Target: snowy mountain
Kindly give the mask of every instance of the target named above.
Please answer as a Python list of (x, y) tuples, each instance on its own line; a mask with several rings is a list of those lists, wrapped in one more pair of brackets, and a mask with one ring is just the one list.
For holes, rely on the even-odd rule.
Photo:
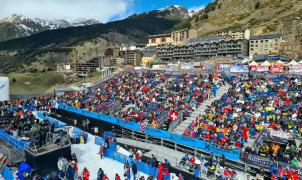
[(135, 14), (129, 17), (141, 16), (148, 15), (148, 14), (152, 15), (163, 16), (174, 17), (178, 17), (185, 18), (189, 16), (188, 11), (187, 9), (181, 6), (175, 5), (174, 6), (170, 6), (156, 10), (154, 10), (142, 13), (143, 14)]
[(95, 24), (101, 23), (100, 22), (94, 19), (88, 19), (90, 20), (82, 19), (78, 19), (73, 21), (63, 20), (47, 20), (36, 18), (31, 19), (20, 15), (13, 14), (13, 15), (3, 19), (0, 19), (0, 41), (3, 41), (11, 39), (29, 36), (33, 34), (48, 30), (51, 30), (64, 28), (76, 26), (83, 26)]

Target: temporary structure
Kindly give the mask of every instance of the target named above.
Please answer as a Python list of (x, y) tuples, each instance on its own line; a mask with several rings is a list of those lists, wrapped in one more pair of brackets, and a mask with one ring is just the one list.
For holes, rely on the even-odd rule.
[(270, 63), (267, 61), (265, 61), (260, 65), (265, 66), (270, 66)]
[(297, 65), (298, 64), (295, 60), (293, 60), (291, 61), (286, 65)]
[(248, 65), (251, 66), (257, 66), (259, 64), (257, 62), (253, 61)]
[(275, 63), (278, 64), (282, 64), (283, 65), (285, 63), (280, 60), (279, 60)]

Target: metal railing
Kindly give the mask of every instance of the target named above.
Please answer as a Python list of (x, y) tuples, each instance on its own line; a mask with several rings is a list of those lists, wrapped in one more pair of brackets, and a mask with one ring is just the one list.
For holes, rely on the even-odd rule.
[(18, 152), (22, 154), (24, 153), (24, 150), (26, 146), (25, 142), (24, 144), (19, 143), (21, 142), (11, 136), (7, 133), (4, 130), (0, 129), (0, 138), (4, 140), (2, 141), (4, 141), (9, 144)]
[[(63, 147), (71, 144), (70, 141), (70, 139), (66, 131), (66, 135), (60, 134), (51, 133), (47, 133), (47, 138), (45, 144), (44, 143), (41, 147), (37, 147), (35, 142), (34, 141), (31, 141), (30, 146), (25, 149), (34, 154), (46, 153), (44, 152), (50, 151), (54, 149)], [(58, 145), (58, 146), (52, 149), (47, 149), (47, 145), (48, 146), (52, 144), (54, 144)], [(56, 142), (57, 139), (59, 139), (59, 143)]]
[(168, 117), (168, 111), (164, 111), (160, 116), (160, 117), (157, 118), (158, 126), (158, 127), (162, 127), (165, 122), (167, 121)]
[[(182, 145), (171, 142), (167, 140), (151, 137), (145, 134), (131, 130), (123, 128), (122, 127), (121, 131), (115, 130), (114, 132), (117, 138), (118, 137), (125, 138), (147, 143), (152, 144), (158, 145), (178, 151), (196, 156), (204, 156), (206, 160), (210, 160), (210, 154), (205, 152), (201, 149), (197, 149)], [(232, 169), (242, 172), (247, 173), (247, 172), (255, 176), (257, 172), (260, 167), (255, 167), (257, 166), (247, 164), (244, 162), (240, 160), (241, 161), (234, 161), (226, 159), (226, 163), (225, 161), (226, 166)], [(177, 168), (181, 169), (184, 167), (182, 167), (178, 164), (172, 164)], [(180, 160), (176, 158), (176, 162)]]

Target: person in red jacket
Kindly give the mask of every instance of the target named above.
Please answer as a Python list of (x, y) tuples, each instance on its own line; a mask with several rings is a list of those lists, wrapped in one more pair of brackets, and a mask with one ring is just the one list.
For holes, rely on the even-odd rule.
[(116, 180), (121, 180), (121, 178), (116, 172), (115, 179)]
[(298, 171), (295, 170), (293, 173), (293, 180), (299, 180), (299, 175)]
[(102, 178), (102, 180), (109, 180), (109, 179), (106, 175), (105, 173)]
[(72, 161), (72, 162), (74, 165), (75, 176), (78, 177), (78, 170), (79, 172), (78, 167), (78, 163), (76, 161)]
[(157, 179), (159, 180), (163, 180), (164, 166), (161, 162), (158, 166), (158, 170), (159, 170)]
[(89, 180), (90, 173), (88, 169), (85, 167), (82, 173), (83, 180)]
[(181, 173), (179, 173), (178, 180), (184, 180), (184, 179)]

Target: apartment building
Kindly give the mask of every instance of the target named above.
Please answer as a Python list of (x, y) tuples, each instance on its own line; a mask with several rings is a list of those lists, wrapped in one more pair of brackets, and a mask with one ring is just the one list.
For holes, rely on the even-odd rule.
[(144, 48), (144, 50), (142, 52), (143, 56), (142, 57), (142, 64), (140, 64), (144, 67), (147, 67), (151, 62), (155, 60), (156, 56), (156, 47), (152, 46), (151, 46)]
[(218, 36), (228, 36), (235, 40), (246, 39), (246, 40), (250, 39), (251, 35), (251, 33), (249, 29), (245, 29), (247, 30), (236, 30), (238, 31), (226, 30), (220, 31), (215, 35)]
[(125, 55), (124, 57), (125, 61), (125, 65), (128, 65), (137, 66), (141, 65), (142, 56), (142, 52), (139, 50), (127, 50), (126, 52), (125, 50)]
[(168, 34), (164, 34), (152, 35), (148, 37), (148, 42), (147, 46), (151, 46), (168, 45), (172, 44), (175, 45), (182, 45), (186, 43), (189, 40), (197, 37), (197, 31), (193, 29), (184, 29), (180, 30), (174, 31)]
[(291, 59), (296, 59), (302, 56), (302, 42), (297, 40), (295, 41), (285, 41), (281, 42), (280, 53), (281, 55)]
[(172, 46), (174, 45), (166, 46), (161, 46), (157, 48), (157, 57), (164, 61), (175, 61), (175, 62), (179, 61), (183, 62), (198, 61), (207, 59), (213, 57), (240, 57), (248, 55), (248, 40), (238, 40), (230, 39), (226, 36), (211, 36), (213, 37), (198, 38), (189, 40), (185, 45), (180, 45)]
[(174, 45), (181, 45), (185, 43), (190, 39), (197, 38), (197, 31), (193, 29), (183, 29), (181, 30), (174, 31), (171, 33), (172, 43)]
[(268, 35), (252, 36), (249, 41), (249, 55), (252, 56), (256, 55), (257, 54), (264, 55), (273, 53), (278, 54), (280, 53), (280, 49), (282, 40), (282, 35), (280, 34), (270, 34)]
[(148, 42), (147, 46), (155, 46), (167, 44), (171, 44), (172, 42), (171, 34), (161, 34), (157, 35), (153, 35), (148, 37)]

